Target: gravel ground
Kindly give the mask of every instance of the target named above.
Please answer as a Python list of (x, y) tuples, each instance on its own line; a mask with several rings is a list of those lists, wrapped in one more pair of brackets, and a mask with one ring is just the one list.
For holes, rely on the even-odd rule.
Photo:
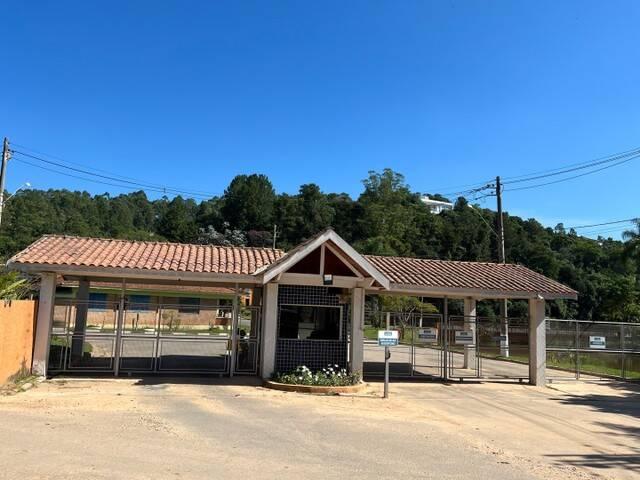
[(539, 479), (639, 478), (640, 461), (638, 392), (627, 387), (598, 385), (590, 387), (571, 385), (540, 388), (509, 384), (448, 385), (408, 383), (392, 385), (390, 400), (379, 399), (381, 384), (371, 384), (360, 396), (311, 396), (273, 391), (247, 384), (222, 384), (206, 379), (74, 379), (43, 382), (26, 392), (0, 398), (0, 479), (68, 479), (249, 478), (336, 478)]

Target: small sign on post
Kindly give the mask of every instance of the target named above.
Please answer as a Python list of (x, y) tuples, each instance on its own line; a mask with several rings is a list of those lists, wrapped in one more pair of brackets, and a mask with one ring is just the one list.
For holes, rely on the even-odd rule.
[(589, 348), (594, 349), (606, 349), (606, 337), (602, 336), (589, 336)]
[(385, 365), (384, 388), (383, 398), (388, 398), (389, 370), (389, 361), (391, 354), (389, 348), (391, 346), (397, 346), (399, 341), (399, 332), (396, 330), (378, 330), (378, 346), (385, 346)]
[(396, 330), (378, 330), (378, 346), (397, 346), (399, 339), (399, 332)]

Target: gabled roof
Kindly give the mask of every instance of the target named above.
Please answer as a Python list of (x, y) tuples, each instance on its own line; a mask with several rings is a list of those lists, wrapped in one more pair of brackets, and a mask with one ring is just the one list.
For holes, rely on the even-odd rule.
[(502, 296), (510, 295), (514, 297), (539, 295), (546, 299), (559, 298), (577, 299), (577, 291), (521, 265), (509, 264), (422, 259), (405, 257), (364, 255), (366, 259), (391, 280), (391, 290), (402, 291), (422, 291), (467, 293), (485, 296), (495, 295)]
[(260, 268), (274, 262), (285, 254), (282, 250), (266, 248), (236, 247), (185, 244), (162, 242), (138, 241), (51, 235), (45, 235), (9, 260), (8, 265), (52, 267), (93, 267), (163, 272), (209, 273), (251, 275)]
[(327, 229), (285, 254), (282, 250), (266, 248), (233, 247), (75, 237), (71, 236), (46, 235), (9, 260), (6, 265), (25, 271), (92, 274), (97, 277), (106, 276), (146, 279), (165, 277), (170, 281), (188, 279), (195, 282), (267, 283), (286, 271), (320, 246), (324, 244), (361, 276), (375, 279), (375, 285), (392, 292), (426, 296), (431, 295), (471, 296), (490, 298), (577, 298), (576, 291), (520, 265), (420, 259), (416, 258), (361, 255), (331, 229)]
[(384, 275), (344, 240), (331, 228), (327, 229), (310, 238), (290, 251), (273, 263), (265, 267), (259, 272), (262, 276), (262, 282), (267, 283), (280, 274), (285, 272), (291, 267), (323, 244), (329, 244), (344, 253), (344, 260), (354, 267), (364, 275), (372, 278), (381, 286), (385, 289), (388, 289), (389, 281)]

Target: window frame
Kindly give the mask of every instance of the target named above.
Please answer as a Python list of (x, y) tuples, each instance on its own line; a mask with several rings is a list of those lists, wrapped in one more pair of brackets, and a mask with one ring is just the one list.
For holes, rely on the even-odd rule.
[[(300, 341), (329, 342), (343, 342), (343, 305), (323, 305), (299, 303), (278, 303), (278, 319), (277, 340)], [(339, 313), (339, 317), (338, 332), (339, 334), (337, 339), (310, 339), (288, 338), (280, 337), (281, 317), (282, 307), (289, 307), (287, 306), (322, 308), (330, 308), (337, 309)]]

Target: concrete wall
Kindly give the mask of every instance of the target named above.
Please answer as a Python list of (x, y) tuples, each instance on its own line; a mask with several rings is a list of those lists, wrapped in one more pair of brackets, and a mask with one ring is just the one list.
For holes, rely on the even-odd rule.
[(30, 373), (31, 367), (34, 337), (34, 328), (37, 302), (29, 300), (17, 300), (9, 302), (0, 301), (0, 385), (21, 374)]

